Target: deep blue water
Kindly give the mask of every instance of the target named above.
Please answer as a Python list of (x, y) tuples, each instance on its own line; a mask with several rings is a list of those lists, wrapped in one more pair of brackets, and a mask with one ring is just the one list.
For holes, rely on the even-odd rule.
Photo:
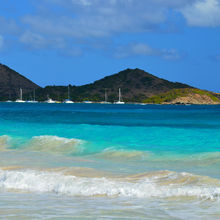
[[(99, 149), (104, 149), (110, 146), (117, 146), (121, 148), (137, 150), (161, 152), (168, 151), (187, 153), (200, 152), (208, 152), (219, 151), (220, 147), (219, 143), (220, 135), (220, 106), (192, 106), (150, 105), (113, 105), (91, 104), (31, 104), (9, 103), (0, 103), (0, 134), (23, 138), (30, 138), (34, 136), (45, 135), (52, 135), (61, 137), (81, 139), (93, 143), (93, 147)], [(86, 149), (89, 151), (96, 151), (96, 149)]]

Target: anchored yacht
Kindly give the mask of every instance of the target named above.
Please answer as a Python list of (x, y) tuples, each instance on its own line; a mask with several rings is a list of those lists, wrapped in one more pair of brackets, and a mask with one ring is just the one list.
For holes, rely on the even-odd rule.
[(119, 87), (119, 99), (116, 103), (115, 101), (114, 104), (124, 104), (126, 103), (122, 101), (121, 89)]
[(15, 101), (15, 102), (20, 103), (24, 103), (26, 101), (23, 101), (22, 97), (23, 99), (22, 94), (23, 96), (22, 89), (20, 87), (20, 98)]
[(70, 100), (70, 89), (68, 85), (68, 99), (67, 99), (62, 103), (70, 104), (74, 103), (74, 102)]

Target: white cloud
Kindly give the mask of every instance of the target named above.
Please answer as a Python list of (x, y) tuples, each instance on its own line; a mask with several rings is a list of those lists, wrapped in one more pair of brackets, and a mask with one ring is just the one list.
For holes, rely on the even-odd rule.
[(139, 43), (137, 44), (133, 44), (131, 48), (131, 49), (134, 54), (141, 55), (152, 55), (157, 54), (157, 51), (149, 46), (145, 44)]
[(194, 3), (195, 4), (185, 6), (181, 11), (184, 16), (186, 19), (188, 24), (192, 26), (204, 26), (208, 27), (213, 26), (211, 27), (220, 26), (220, 4), (219, 0), (199, 0)]
[[(23, 16), (21, 20), (26, 27), (27, 31), (20, 37), (20, 42), (26, 44), (30, 44), (32, 48), (48, 47), (50, 42), (54, 42), (54, 39), (61, 39), (66, 42), (65, 44), (78, 45), (82, 49), (86, 47), (95, 48), (103, 48), (103, 42), (107, 41), (111, 41), (111, 47), (114, 47), (112, 39), (120, 34), (135, 33), (144, 33), (152, 31), (157, 31), (162, 23), (166, 22), (167, 18), (167, 14), (171, 7), (180, 7), (186, 4), (183, 2), (193, 1), (195, 0), (179, 0), (178, 3), (173, 0), (110, 0), (106, 1), (100, 0), (39, 0), (41, 6), (47, 6), (35, 11), (36, 13)], [(144, 47), (138, 48), (137, 44), (133, 50), (145, 50), (141, 53), (145, 53), (149, 48)], [(57, 14), (57, 7), (62, 8), (61, 14)], [(64, 51), (68, 47), (67, 45), (62, 47)], [(61, 48), (58, 43), (56, 47)], [(105, 49), (109, 47), (108, 43)]]
[[(177, 25), (170, 17), (174, 16), (178, 13), (182, 13), (189, 25), (202, 26), (217, 26), (219, 15), (219, 0), (38, 0), (37, 4), (35, 0), (30, 0), (34, 10), (28, 14), (23, 14), (21, 17), (17, 18), (17, 22), (0, 17), (0, 34), (10, 34), (14, 36), (18, 42), (26, 47), (34, 49), (49, 49), (56, 50), (63, 54), (81, 54), (84, 49), (98, 49), (103, 51), (115, 47), (114, 40), (119, 36), (130, 34), (140, 34), (152, 32), (156, 33), (167, 28), (167, 31), (176, 29), (168, 28)], [(169, 50), (160, 50), (140, 43), (135, 45), (131, 43), (129, 50), (119, 46), (117, 50), (122, 57), (128, 54), (132, 54), (150, 56), (159, 56), (165, 59), (179, 59), (179, 53), (173, 49)]]
[(47, 38), (41, 35), (28, 31), (26, 31), (20, 36), (19, 41), (29, 48), (30, 49), (51, 49), (55, 50), (59, 53), (66, 56), (78, 56), (82, 55), (82, 51), (80, 48), (73, 45), (69, 45), (61, 38)]
[(166, 60), (178, 60), (182, 59), (185, 55), (181, 53), (180, 53), (175, 49), (164, 49), (163, 51), (162, 49), (161, 56), (162, 58)]
[(57, 0), (55, 1), (47, 0), (51, 6), (46, 8), (59, 7), (55, 4), (58, 4), (65, 12), (59, 16), (55, 16), (54, 12), (49, 11), (42, 14), (41, 12), (23, 17), (23, 22), (35, 31), (49, 35), (52, 34), (79, 38), (98, 37), (109, 37), (119, 33), (133, 33), (151, 31), (157, 29), (160, 24), (167, 20), (166, 13), (169, 9), (169, 8), (154, 2), (153, 0), (149, 0), (145, 1), (141, 0), (110, 0), (106, 1), (100, 0), (95, 0), (91, 1), (85, 0)]
[(140, 43), (132, 43), (132, 44), (120, 46), (116, 48), (116, 50), (115, 57), (120, 58), (125, 58), (131, 56), (154, 56), (161, 52), (160, 51), (154, 48), (153, 48), (146, 44)]
[(30, 45), (32, 47), (37, 49), (42, 48), (46, 45), (46, 39), (42, 36), (38, 34), (34, 33), (30, 31), (27, 31), (25, 32), (21, 35), (19, 40), (26, 45)]
[(118, 58), (124, 58), (132, 56), (154, 56), (159, 57), (166, 60), (179, 60), (184, 56), (176, 50), (174, 49), (161, 49), (150, 47), (149, 45), (142, 43), (134, 43), (129, 45), (119, 46), (120, 47), (116, 48), (115, 57)]

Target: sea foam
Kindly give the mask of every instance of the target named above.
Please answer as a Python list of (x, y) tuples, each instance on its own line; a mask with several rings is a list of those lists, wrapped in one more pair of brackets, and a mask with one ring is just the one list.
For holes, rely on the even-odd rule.
[(71, 196), (108, 196), (113, 197), (117, 196), (122, 197), (149, 198), (154, 197), (159, 198), (182, 197), (196, 197), (202, 199), (218, 199), (220, 196), (220, 181), (206, 177), (198, 176), (187, 173), (179, 173), (167, 171), (163, 171), (145, 174), (140, 174), (132, 176), (116, 177), (105, 177), (105, 176), (96, 178), (86, 177), (79, 177), (65, 174), (61, 172), (54, 172), (35, 170), (24, 170), (20, 169), (16, 170), (6, 170), (0, 169), (0, 188), (3, 190), (19, 190), (23, 192), (51, 193), (64, 194)]

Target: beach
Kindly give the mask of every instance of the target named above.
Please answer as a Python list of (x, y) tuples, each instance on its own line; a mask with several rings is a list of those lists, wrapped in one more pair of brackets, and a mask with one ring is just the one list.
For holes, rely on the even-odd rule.
[(89, 104), (4, 103), (0, 103), (0, 211), (0, 218), (6, 219), (139, 219), (220, 219), (220, 214), (220, 144), (220, 105), (139, 105)]

